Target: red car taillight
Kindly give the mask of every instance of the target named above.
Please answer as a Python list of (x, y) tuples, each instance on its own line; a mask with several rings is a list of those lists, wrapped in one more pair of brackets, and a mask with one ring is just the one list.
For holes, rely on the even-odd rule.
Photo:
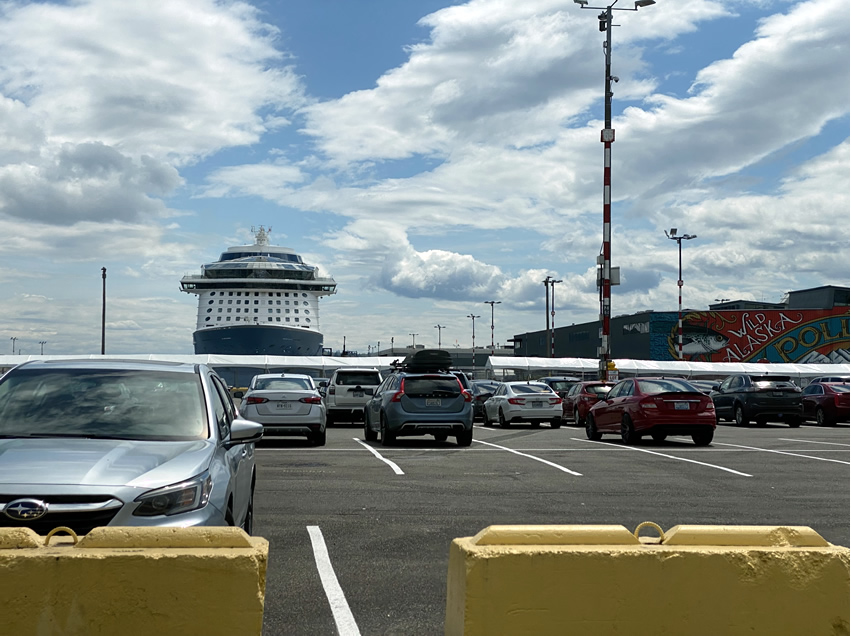
[(403, 394), (404, 394), (405, 379), (403, 378), (401, 381), (399, 389), (392, 397), (390, 401), (393, 402), (400, 402)]
[(472, 394), (468, 391), (463, 389), (461, 393), (464, 398), (465, 402), (471, 402), (473, 398)]
[(303, 403), (314, 404), (320, 404), (322, 399), (318, 396), (312, 396), (310, 397), (304, 397), (299, 399), (299, 401)]
[(509, 398), (508, 401), (510, 404), (517, 405), (524, 405), (525, 403), (525, 398), (519, 398), (515, 397), (513, 398)]
[(335, 390), (335, 386), (333, 385), (331, 385), (328, 390), (328, 393), (331, 395), (335, 395), (336, 391)]
[(647, 398), (639, 402), (639, 406), (644, 409), (658, 409), (659, 407), (654, 398)]
[(549, 398), (549, 403), (553, 405), (557, 405), (562, 403), (563, 401), (561, 397), (558, 397), (554, 398)]
[(249, 396), (246, 400), (246, 404), (259, 404), (268, 402), (268, 399), (263, 397), (259, 397)]

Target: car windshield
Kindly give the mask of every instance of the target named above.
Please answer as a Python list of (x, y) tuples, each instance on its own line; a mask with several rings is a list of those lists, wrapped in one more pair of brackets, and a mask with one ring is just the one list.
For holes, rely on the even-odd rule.
[(768, 386), (773, 384), (786, 383), (791, 383), (792, 381), (791, 377), (787, 376), (772, 376), (768, 377), (764, 376), (749, 376), (753, 383), (758, 386)]
[(196, 374), (154, 371), (86, 369), (21, 369), (8, 375), (0, 384), (0, 437), (72, 437), (169, 441), (203, 439), (209, 437), (200, 378)]
[(570, 389), (577, 382), (573, 381), (550, 381), (550, 385), (554, 391), (566, 391)]
[(312, 390), (309, 379), (303, 378), (260, 378), (255, 382), (254, 390)]
[(674, 379), (648, 379), (638, 381), (640, 391), (644, 394), (656, 394), (670, 392), (700, 392), (691, 385), (685, 381)]
[(605, 395), (611, 390), (612, 386), (608, 385), (591, 385), (587, 386), (585, 390), (589, 393), (597, 395)]
[(542, 384), (520, 384), (511, 386), (512, 391), (517, 394), (524, 393), (551, 393), (552, 391), (548, 385)]
[(454, 376), (450, 377), (444, 377), (435, 376), (431, 377), (406, 377), (403, 381), (403, 389), (406, 396), (415, 397), (430, 396), (434, 395), (455, 396), (460, 395), (461, 389), (459, 382)]
[(380, 377), (378, 373), (372, 372), (349, 372), (345, 373), (338, 373), (335, 379), (335, 385), (350, 385), (354, 386), (361, 385), (376, 385), (380, 384)]

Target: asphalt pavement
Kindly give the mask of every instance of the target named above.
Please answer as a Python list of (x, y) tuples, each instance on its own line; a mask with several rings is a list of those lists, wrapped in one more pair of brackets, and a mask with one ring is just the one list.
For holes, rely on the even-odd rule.
[[(849, 426), (789, 428), (781, 425), (741, 428), (719, 425), (712, 446), (697, 449), (688, 438), (671, 438), (660, 444), (647, 439), (629, 448), (613, 436), (596, 443), (585, 439), (584, 430), (569, 426), (555, 429), (518, 424), (509, 429), (485, 428), (477, 422), (472, 447), (462, 448), (423, 437), (401, 438), (393, 448), (364, 442), (362, 426), (339, 425), (329, 428), (326, 447), (313, 447), (298, 438), (267, 438), (257, 447), (256, 533), (270, 541), (270, 559), (267, 576), (264, 635), (442, 635), (449, 547), (453, 538), (473, 535), (491, 524), (621, 524), (632, 530), (643, 521), (654, 521), (666, 530), (678, 524), (808, 525), (834, 545), (849, 546)], [(582, 581), (564, 581), (564, 594)]]

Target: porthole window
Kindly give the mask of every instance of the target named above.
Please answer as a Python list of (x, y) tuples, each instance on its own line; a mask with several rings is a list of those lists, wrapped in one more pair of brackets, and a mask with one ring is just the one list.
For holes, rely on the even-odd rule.
[(213, 300), (209, 300), (208, 303), (209, 304), (213, 304), (214, 302)]
[(306, 301), (303, 301), (303, 306), (307, 306), (310, 304)]
[(307, 294), (306, 293), (302, 293), (302, 297), (306, 298), (307, 296)]
[(210, 293), (210, 296), (215, 296), (216, 294), (216, 292), (214, 291)]
[(208, 308), (207, 311), (207, 313), (211, 313), (212, 312), (212, 308)]
[(307, 318), (306, 317), (305, 322), (309, 322), (308, 323), (311, 321), (309, 320), (311, 319)]
[(210, 321), (211, 318), (210, 317), (206, 317), (205, 320), (206, 321)]
[(306, 314), (308, 314), (311, 312), (308, 310), (304, 310), (305, 315)]

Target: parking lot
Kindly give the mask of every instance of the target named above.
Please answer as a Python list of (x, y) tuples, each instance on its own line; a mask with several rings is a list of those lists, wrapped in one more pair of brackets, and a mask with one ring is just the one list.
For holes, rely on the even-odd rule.
[[(584, 430), (570, 426), (556, 429), (518, 425), (508, 429), (488, 429), (477, 423), (470, 449), (427, 438), (403, 438), (391, 448), (364, 442), (362, 427), (339, 425), (328, 429), (327, 446), (316, 448), (298, 438), (265, 439), (257, 450), (256, 533), (271, 542), (266, 594), (264, 634), (420, 635), (442, 633), (449, 545), (455, 537), (469, 536), (492, 524), (621, 524), (632, 530), (642, 521), (654, 521), (666, 529), (678, 524), (801, 525), (810, 526), (833, 544), (849, 546), (849, 426), (789, 428), (781, 425), (741, 428), (719, 425), (712, 446), (697, 448), (687, 436), (656, 443), (647, 439), (627, 448), (614, 436), (595, 443), (586, 439)], [(564, 580), (564, 594), (583, 581)]]

